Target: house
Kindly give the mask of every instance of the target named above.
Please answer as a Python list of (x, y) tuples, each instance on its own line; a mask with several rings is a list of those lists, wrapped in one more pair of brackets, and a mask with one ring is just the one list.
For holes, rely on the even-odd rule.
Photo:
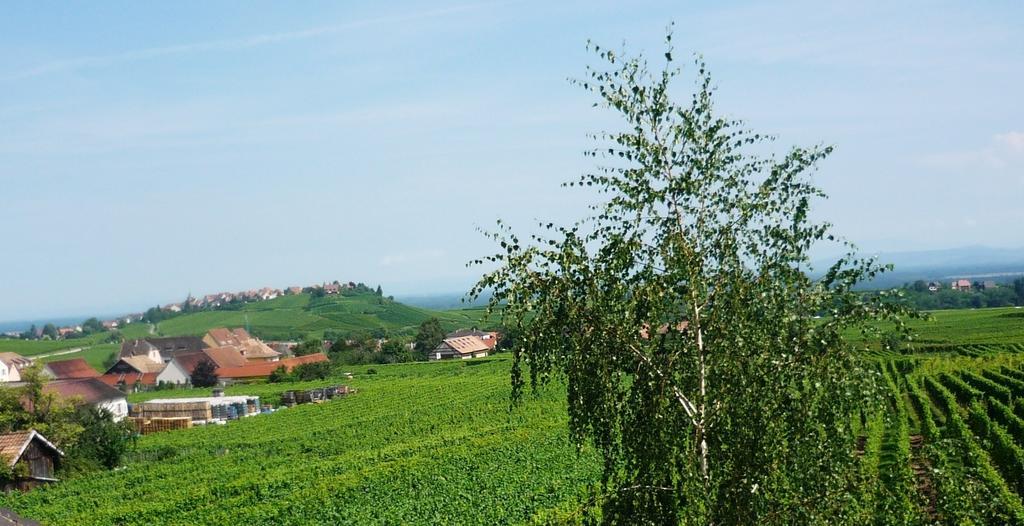
[(134, 371), (130, 372), (123, 372), (105, 373), (97, 379), (110, 386), (115, 387), (125, 392), (136, 392), (154, 387), (158, 384), (157, 377), (159, 373), (145, 373)]
[(23, 475), (16, 478), (12, 481), (6, 482), (3, 489), (8, 492), (13, 489), (24, 490), (48, 483), (57, 481), (54, 474), (64, 453), (35, 430), (28, 430), (0, 435), (0, 455), (7, 463), (8, 468), (15, 472), (20, 471), (15, 469), (18, 464), (23, 464), (26, 468)]
[(970, 291), (972, 286), (971, 282), (966, 279), (959, 279), (951, 282), (951, 289), (959, 291)]
[(61, 380), (91, 378), (99, 377), (100, 373), (91, 366), (82, 358), (76, 358), (74, 359), (62, 360), (46, 363), (43, 367), (42, 374), (55, 380)]
[(463, 359), (486, 357), (491, 349), (481, 338), (474, 336), (463, 336), (465, 337), (448, 338), (444, 339), (427, 357), (431, 360), (438, 360), (458, 358)]
[(998, 286), (995, 281), (987, 280), (979, 283), (979, 288), (982, 290), (993, 290)]
[(938, 282), (932, 281), (927, 284), (927, 289), (931, 292), (936, 292), (941, 288), (941, 284)]
[(118, 359), (106, 372), (106, 374), (117, 373), (160, 373), (166, 365), (161, 361), (155, 361), (147, 356), (130, 356)]
[(338, 294), (340, 291), (340, 285), (333, 283), (323, 284), (323, 289), (325, 294)]
[[(192, 370), (194, 369), (194, 366), (190, 369), (183, 365), (179, 359), (179, 357), (184, 355), (179, 355), (170, 359), (156, 377), (157, 385), (164, 384), (171, 384), (182, 385), (190, 383)], [(196, 353), (201, 355), (203, 353)]]
[(109, 330), (117, 329), (119, 325), (119, 324), (117, 320), (109, 320), (101, 322), (104, 329)]
[(88, 405), (109, 411), (113, 417), (115, 421), (119, 421), (128, 415), (128, 406), (124, 393), (97, 378), (80, 378), (82, 379), (58, 380), (49, 382), (43, 386), (43, 392), (54, 394), (65, 400), (75, 399), (82, 405)]
[(162, 364), (163, 360), (158, 348), (145, 339), (135, 339), (133, 340), (127, 340), (123, 342), (119, 354), (119, 358), (142, 357), (146, 357), (151, 361)]
[(480, 338), (490, 349), (494, 349), (498, 342), (500, 335), (498, 332), (492, 331), (482, 331), (475, 329), (461, 329), (448, 334), (445, 338), (457, 338), (471, 336)]
[(216, 328), (209, 331), (203, 338), (203, 342), (212, 347), (232, 347), (238, 350), (248, 362), (278, 361), (282, 354), (272, 349), (261, 341), (251, 336), (245, 329), (239, 328), (234, 329)]
[(291, 286), (286, 289), (286, 293), (292, 295), (297, 295), (302, 293), (303, 289), (302, 287), (295, 286)]
[(32, 364), (32, 360), (12, 352), (0, 352), (0, 382), (16, 382), (21, 380), (20, 371)]
[(213, 347), (202, 350), (203, 354), (219, 368), (228, 367), (238, 367), (248, 364), (247, 360), (241, 353), (239, 349), (233, 346), (225, 346), (221, 347)]
[(146, 356), (151, 360), (157, 362), (168, 362), (175, 354), (201, 351), (207, 347), (203, 340), (194, 336), (184, 336), (180, 337), (152, 338), (126, 340), (122, 345), (119, 357)]
[(172, 304), (165, 305), (164, 310), (175, 313), (180, 313), (183, 309), (182, 305), (179, 303), (172, 303)]
[(290, 373), (296, 366), (313, 363), (328, 362), (329, 358), (324, 353), (315, 353), (309, 355), (285, 358), (275, 362), (264, 362), (248, 363), (242, 366), (217, 368), (216, 373), (221, 384), (227, 384), (250, 381), (265, 378), (282, 366)]

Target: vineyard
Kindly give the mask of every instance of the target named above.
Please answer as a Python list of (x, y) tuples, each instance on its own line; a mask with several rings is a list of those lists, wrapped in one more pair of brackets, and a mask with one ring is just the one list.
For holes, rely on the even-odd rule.
[[(532, 398), (521, 408), (509, 414), (508, 360), (501, 358), (472, 361), (375, 367), (376, 375), (356, 367), (356, 378), (344, 381), (360, 390), (358, 394), (323, 404), (310, 404), (235, 422), (143, 437), (125, 469), (63, 482), (45, 490), (7, 496), (1, 505), (48, 524), (244, 524), (253, 525), (304, 524), (441, 524), (458, 517), (463, 524), (524, 523), (575, 512), (589, 485), (599, 479), (599, 460), (590, 450), (578, 453), (567, 437), (564, 390), (552, 389)], [(228, 389), (229, 393), (249, 392), (271, 401), (283, 391), (317, 384), (278, 384)]]
[[(551, 385), (509, 412), (509, 359), (501, 355), (481, 360), (351, 367), (354, 378), (316, 382), (232, 386), (226, 394), (250, 394), (276, 405), (282, 391), (342, 383), (358, 388), (358, 394), (322, 404), (304, 405), (223, 425), (143, 436), (123, 469), (63, 481), (49, 488), (5, 496), (0, 505), (48, 524), (433, 524), (437, 523), (486, 524), (557, 523), (579, 519), (600, 479), (600, 459), (590, 448), (578, 452), (568, 438), (564, 387)], [(877, 374), (880, 396), (853, 418), (862, 489), (878, 524), (1024, 524), (1024, 320), (1012, 309), (996, 309), (937, 320), (935, 333), (922, 323), (915, 346), (903, 352), (869, 350), (864, 364)], [(170, 395), (167, 391), (131, 394), (131, 403)], [(209, 390), (177, 390), (173, 396), (208, 396)], [(971, 343), (972, 323), (978, 323), (979, 342)]]
[(1024, 371), (1020, 344), (1006, 345), (966, 345), (956, 349), (956, 356), (940, 357), (925, 355), (914, 358), (879, 360), (877, 369), (884, 389), (882, 411), (861, 414), (861, 434), (858, 449), (866, 475), (876, 484), (877, 517), (887, 523), (912, 524), (1024, 524), (1024, 507), (1021, 499), (1024, 494)]

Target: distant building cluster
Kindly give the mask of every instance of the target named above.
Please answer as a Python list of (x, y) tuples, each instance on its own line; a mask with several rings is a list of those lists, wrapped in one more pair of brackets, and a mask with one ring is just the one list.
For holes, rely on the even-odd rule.
[[(336, 281), (306, 286), (292, 286), (282, 289), (267, 287), (236, 292), (223, 292), (196, 297), (190, 296), (183, 302), (170, 303), (155, 308), (166, 313), (176, 314), (190, 310), (203, 310), (216, 309), (231, 303), (245, 302), (245, 303), (271, 300), (287, 295), (295, 295), (307, 292), (312, 293), (321, 292), (325, 295), (339, 294), (346, 290), (352, 290), (366, 286), (352, 282), (343, 282)], [(28, 334), (15, 331), (4, 333), (4, 336), (15, 338), (28, 336), (35, 339), (45, 338), (54, 339), (74, 338), (86, 332), (83, 323), (56, 328), (56, 334), (46, 334), (43, 327), (33, 327)], [(146, 319), (146, 313), (132, 313), (120, 317), (99, 321), (103, 329), (109, 331), (120, 329), (127, 325)]]
[[(967, 279), (958, 279), (950, 282), (950, 288), (953, 290), (963, 292), (968, 292), (974, 290), (982, 291), (995, 289), (999, 285), (994, 281), (989, 280), (983, 281), (975, 281), (973, 282)], [(928, 287), (930, 291), (935, 292), (941, 288), (941, 284), (937, 282), (931, 282)]]

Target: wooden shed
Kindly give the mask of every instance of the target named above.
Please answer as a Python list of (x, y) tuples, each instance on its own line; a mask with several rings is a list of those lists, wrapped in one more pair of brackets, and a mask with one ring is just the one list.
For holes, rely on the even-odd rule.
[(36, 486), (56, 481), (55, 470), (59, 465), (63, 452), (34, 430), (0, 434), (0, 455), (14, 474), (13, 478), (3, 481), (3, 487), (4, 491), (31, 489)]

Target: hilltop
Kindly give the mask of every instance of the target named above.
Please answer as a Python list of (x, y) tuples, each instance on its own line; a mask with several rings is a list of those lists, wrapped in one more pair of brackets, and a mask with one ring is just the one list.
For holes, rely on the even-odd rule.
[(256, 336), (266, 340), (291, 340), (311, 337), (342, 336), (362, 331), (395, 335), (412, 335), (422, 322), (432, 317), (438, 318), (445, 329), (465, 328), (480, 325), (484, 312), (484, 308), (472, 308), (459, 310), (437, 311), (410, 306), (372, 293), (345, 295), (338, 294), (314, 297), (307, 292), (259, 302), (242, 304), (235, 309), (220, 309), (179, 315), (156, 324), (155, 332), (162, 336), (200, 335), (215, 327), (246, 327)]

